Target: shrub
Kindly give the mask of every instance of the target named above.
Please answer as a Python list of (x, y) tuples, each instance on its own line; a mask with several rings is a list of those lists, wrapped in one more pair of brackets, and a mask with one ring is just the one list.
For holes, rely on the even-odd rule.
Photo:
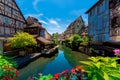
[(74, 34), (76, 35), (73, 35), (72, 39), (70, 40), (72, 48), (74, 49), (72, 50), (78, 50), (79, 44), (84, 41), (83, 40), (78, 34)]
[(84, 36), (83, 35), (81, 44), (84, 45), (88, 45), (88, 40), (90, 39), (86, 36)]
[(37, 43), (35, 39), (34, 40), (33, 36), (30, 35), (30, 34), (22, 32), (23, 33), (19, 33), (15, 34), (13, 38), (9, 38), (8, 41), (10, 45), (14, 48), (23, 48), (29, 46), (35, 46)]
[(9, 61), (5, 58), (1, 56), (0, 57), (0, 80), (2, 79), (3, 80), (12, 80), (16, 78), (17, 78), (17, 77), (19, 73), (19, 72), (16, 68), (15, 70), (16, 64), (16, 63)]
[(112, 57), (104, 57), (106, 58), (102, 57), (90, 57), (89, 59), (92, 61), (81, 61), (82, 64), (85, 64), (83, 67), (86, 71), (88, 78), (92, 80), (120, 80), (120, 64), (119, 64), (115, 61), (119, 59), (120, 58)]

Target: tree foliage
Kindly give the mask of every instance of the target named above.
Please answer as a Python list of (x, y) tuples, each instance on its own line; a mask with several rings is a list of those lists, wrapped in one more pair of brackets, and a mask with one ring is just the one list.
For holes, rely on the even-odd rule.
[(75, 50), (78, 49), (79, 44), (84, 41), (83, 40), (78, 34), (77, 34), (73, 35), (73, 36), (70, 40), (71, 47)]
[(58, 44), (57, 35), (59, 34), (57, 32), (52, 34), (52, 39), (54, 43), (54, 44)]
[(8, 39), (9, 44), (14, 48), (23, 48), (29, 46), (35, 46), (37, 43), (35, 39), (33, 38), (34, 37), (29, 34), (24, 32), (21, 33), (18, 33), (14, 35), (14, 37)]
[(89, 38), (87, 37), (89, 36), (83, 36), (82, 39), (83, 40), (81, 44), (86, 45), (88, 45)]

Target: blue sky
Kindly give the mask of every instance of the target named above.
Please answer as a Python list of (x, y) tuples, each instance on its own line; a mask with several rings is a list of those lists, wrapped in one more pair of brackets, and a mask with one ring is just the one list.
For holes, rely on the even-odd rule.
[(52, 34), (52, 33), (57, 32), (59, 33), (64, 32), (64, 31), (71, 22), (75, 20), (75, 19), (81, 15), (83, 18), (86, 24), (87, 24), (87, 17), (88, 17), (85, 13), (90, 7), (98, 1), (99, 0), (16, 0), (16, 1), (22, 12), (25, 18), (29, 17), (27, 16), (32, 16), (38, 18), (39, 20), (47, 30), (48, 32)]

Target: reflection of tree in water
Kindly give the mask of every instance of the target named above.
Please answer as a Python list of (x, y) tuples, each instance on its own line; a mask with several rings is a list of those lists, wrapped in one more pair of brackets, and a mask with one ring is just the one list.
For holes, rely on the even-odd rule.
[(79, 64), (80, 66), (80, 61), (84, 61), (88, 60), (88, 56), (83, 53), (73, 51), (70, 49), (64, 46), (59, 47), (64, 51), (64, 55), (65, 57), (68, 61), (71, 66), (74, 67)]
[(74, 56), (71, 52), (72, 51), (64, 46), (61, 46), (63, 47), (59, 47), (62, 48), (63, 52), (64, 50), (64, 55), (67, 60), (72, 67), (74, 67), (79, 64), (78, 60), (77, 62)]
[(38, 76), (38, 73), (40, 73), (44, 70), (46, 65), (50, 62), (54, 60), (58, 55), (59, 54), (54, 54), (56, 55), (50, 58), (46, 57), (48, 58), (42, 57), (41, 57), (32, 62), (27, 66), (20, 70), (20, 72), (19, 79), (17, 80), (23, 80), (21, 79), (26, 80), (28, 80), (26, 79), (30, 76)]

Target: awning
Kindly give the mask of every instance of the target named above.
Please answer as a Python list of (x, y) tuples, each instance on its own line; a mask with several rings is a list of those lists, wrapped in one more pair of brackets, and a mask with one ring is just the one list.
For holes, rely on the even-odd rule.
[(53, 42), (46, 39), (42, 37), (38, 37), (37, 39), (38, 43), (49, 44), (53, 44)]

